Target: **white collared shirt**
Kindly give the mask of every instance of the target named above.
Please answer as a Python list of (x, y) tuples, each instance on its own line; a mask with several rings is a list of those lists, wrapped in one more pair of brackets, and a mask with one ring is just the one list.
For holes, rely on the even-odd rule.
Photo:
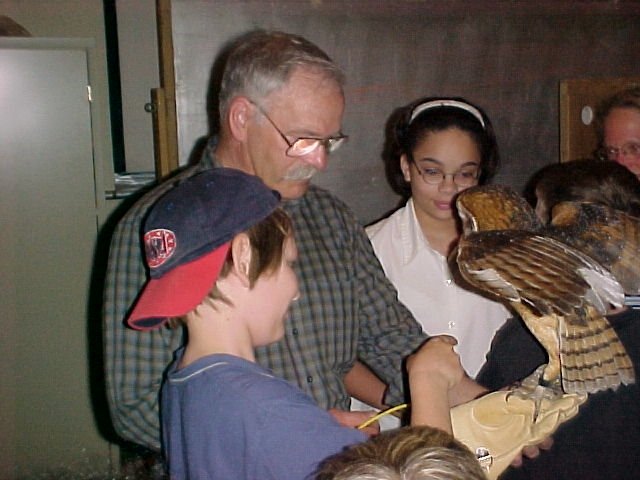
[(445, 257), (431, 247), (424, 236), (417, 220), (412, 199), (405, 206), (366, 230), (386, 274), (398, 291), (399, 299), (407, 306), (429, 335), (448, 334), (458, 339), (457, 350), (464, 368), (471, 377), (475, 377), (484, 362), (495, 332), (511, 315), (503, 305), (458, 286), (453, 279)]

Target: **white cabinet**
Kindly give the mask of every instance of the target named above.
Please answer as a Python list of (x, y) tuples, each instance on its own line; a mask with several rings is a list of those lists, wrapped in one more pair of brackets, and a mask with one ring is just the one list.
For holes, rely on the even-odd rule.
[(109, 469), (108, 458), (109, 445), (98, 433), (91, 402), (89, 349), (87, 317), (90, 280), (97, 230), (96, 193), (90, 103), (88, 98), (87, 49), (91, 40), (0, 39), (0, 331), (0, 349), (2, 361), (0, 365), (0, 471), (5, 475), (26, 475), (39, 469), (70, 471), (91, 470), (102, 472)]

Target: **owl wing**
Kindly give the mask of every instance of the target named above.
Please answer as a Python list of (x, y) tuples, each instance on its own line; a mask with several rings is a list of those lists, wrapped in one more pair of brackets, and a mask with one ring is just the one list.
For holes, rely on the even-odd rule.
[(563, 202), (553, 208), (551, 225), (544, 230), (546, 234), (567, 244), (594, 259), (613, 274), (627, 294), (636, 295), (640, 294), (640, 238), (640, 218), (635, 217), (601, 204), (587, 203)]
[(529, 232), (516, 230), (498, 230), (472, 233), (462, 237), (458, 246), (457, 261), (462, 276), (473, 286), (507, 301), (524, 303), (542, 315), (555, 314), (584, 323), (586, 305), (590, 304), (603, 314), (609, 303), (620, 305), (624, 302), (623, 292), (613, 276), (592, 259), (555, 239)]
[(634, 370), (623, 346), (603, 314), (608, 303), (621, 303), (625, 295), (613, 276), (592, 259), (555, 239), (527, 231), (499, 231), (479, 232), (463, 236), (458, 247), (457, 261), (462, 276), (474, 286), (510, 302), (523, 318), (529, 329), (544, 347), (549, 356), (549, 364), (545, 369), (545, 380), (552, 381), (561, 373), (563, 389), (568, 393), (589, 393), (634, 382)]

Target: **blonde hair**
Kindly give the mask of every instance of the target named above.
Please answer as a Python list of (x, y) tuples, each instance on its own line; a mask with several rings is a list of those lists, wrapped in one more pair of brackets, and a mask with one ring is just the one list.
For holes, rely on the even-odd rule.
[(366, 442), (355, 445), (344, 451), (325, 460), (320, 466), (316, 474), (315, 480), (486, 480), (486, 476), (475, 456), (469, 449), (446, 432), (430, 427), (406, 427), (382, 433)]

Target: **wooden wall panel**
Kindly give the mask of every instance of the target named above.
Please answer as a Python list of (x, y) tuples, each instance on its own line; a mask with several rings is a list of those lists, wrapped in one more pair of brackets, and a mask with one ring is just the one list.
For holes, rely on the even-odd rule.
[(346, 71), (348, 82), (344, 130), (352, 139), (336, 155), (327, 171), (315, 182), (330, 189), (349, 204), (365, 224), (397, 205), (398, 198), (387, 184), (380, 156), (384, 139), (384, 125), (393, 109), (418, 97), (442, 95), (463, 96), (485, 108), (495, 125), (504, 163), (496, 180), (521, 189), (535, 169), (559, 159), (559, 84), (562, 79), (627, 77), (640, 76), (640, 6), (639, 2), (601, 1), (532, 2), (508, 1), (425, 1), (348, 0), (300, 1), (172, 0), (173, 32), (180, 163), (186, 163), (197, 139), (208, 133), (207, 104), (216, 100), (210, 88), (211, 64), (226, 41), (251, 28), (276, 28), (304, 35), (325, 49)]

